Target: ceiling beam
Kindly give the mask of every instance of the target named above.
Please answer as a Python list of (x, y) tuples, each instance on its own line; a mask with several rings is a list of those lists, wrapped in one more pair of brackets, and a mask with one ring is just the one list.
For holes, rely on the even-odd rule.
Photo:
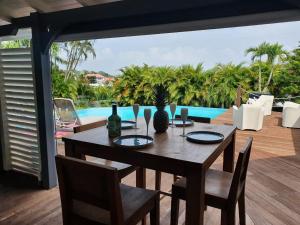
[[(149, 13), (160, 12), (165, 12), (196, 7), (204, 7), (217, 4), (234, 2), (236, 0), (213, 0), (207, 1), (191, 0), (187, 1), (175, 0), (166, 0), (162, 1), (156, 0), (149, 1), (149, 0), (125, 0), (109, 3), (83, 7), (69, 10), (55, 12), (41, 15), (41, 17), (46, 24), (52, 24), (61, 23), (64, 21), (67, 23), (88, 22), (88, 21), (126, 17), (136, 15), (145, 15)], [(60, 18), (64, 17), (63, 21)]]
[[(125, 0), (100, 5), (89, 6), (73, 9), (49, 13), (43, 13), (39, 15), (40, 23), (51, 30), (62, 30), (61, 36), (66, 36), (80, 33), (83, 39), (85, 33), (89, 33), (113, 30), (120, 29), (144, 27), (168, 24), (187, 23), (192, 23), (196, 21), (204, 21), (217, 19), (221, 20), (227, 18), (233, 18), (243, 16), (249, 16), (257, 14), (263, 15), (269, 13), (274, 13), (275, 16), (278, 12), (298, 9), (295, 5), (285, 2), (289, 0), (221, 0), (212, 0), (208, 1), (191, 0), (187, 1), (177, 0), (154, 0), (150, 1), (146, 0)], [(24, 17), (12, 20), (13, 26), (20, 27), (32, 26), (30, 17)], [(259, 24), (263, 21), (262, 17), (254, 23)], [(215, 28), (213, 24), (210, 24), (211, 29)], [(236, 25), (240, 22), (232, 20)]]
[[(281, 18), (279, 12), (283, 11), (285, 12), (294, 9), (290, 4), (286, 4), (279, 0), (266, 0), (262, 2), (261, 0), (249, 0), (247, 1), (219, 1), (217, 5), (211, 5), (205, 6), (195, 3), (194, 7), (189, 7), (192, 5), (184, 5), (187, 7), (179, 7), (179, 5), (173, 5), (173, 10), (168, 11), (163, 7), (158, 7), (161, 11), (152, 11), (147, 8), (140, 7), (134, 15), (134, 13), (121, 16), (123, 13), (116, 13), (114, 18), (108, 18), (104, 15), (100, 13), (99, 14), (104, 16), (103, 19), (95, 19), (94, 21), (80, 22), (76, 22), (69, 24), (58, 39), (65, 40), (72, 37), (72, 34), (80, 34), (77, 36), (84, 39), (84, 34), (89, 34), (90, 39), (92, 35), (100, 31), (107, 31), (124, 29), (129, 28), (134, 28), (154, 26), (159, 25), (174, 24), (172, 27), (176, 32), (181, 31), (175, 28), (178, 23), (185, 24), (203, 21), (215, 21), (219, 19), (218, 23), (225, 24), (221, 22), (227, 18), (232, 18), (226, 22), (229, 27), (230, 23), (235, 24), (231, 26), (239, 26), (259, 24), (264, 21), (263, 16), (264, 14), (275, 12), (271, 15), (274, 17), (274, 23), (280, 20), (275, 18)], [(246, 23), (244, 18), (243, 22), (236, 18), (242, 17), (246, 17), (254, 14), (255, 15), (261, 14), (255, 22), (253, 18)], [(217, 28), (217, 24), (210, 23), (207, 29)], [(268, 14), (268, 21), (272, 22), (272, 17)], [(168, 32), (172, 32), (166, 25), (165, 28)], [(205, 27), (205, 23), (204, 23), (198, 28)], [(180, 30), (188, 30), (181, 26)], [(285, 21), (288, 17), (286, 13), (285, 13)], [(235, 17), (237, 21), (233, 21)], [(114, 15), (111, 12), (110, 15)], [(74, 38), (77, 35), (73, 35)]]
[(217, 29), (232, 27), (249, 26), (253, 25), (266, 24), (285, 22), (294, 21), (300, 21), (300, 10), (288, 10), (279, 12), (258, 14), (243, 16), (220, 18), (211, 19), (203, 20), (199, 20), (187, 22), (181, 22), (175, 23), (145, 26), (133, 27), (110, 29), (97, 30), (84, 32), (66, 32), (62, 32), (56, 40), (62, 42), (66, 41), (83, 40), (96, 39), (109, 38), (122, 37), (144, 35), (154, 34), (169, 33), (200, 30)]
[(18, 30), (18, 28), (14, 26), (10, 25), (4, 25), (0, 27), (0, 37), (4, 36), (15, 35), (17, 34)]
[(299, 9), (300, 7), (300, 1), (298, 0), (282, 0), (285, 2), (289, 3), (298, 7)]

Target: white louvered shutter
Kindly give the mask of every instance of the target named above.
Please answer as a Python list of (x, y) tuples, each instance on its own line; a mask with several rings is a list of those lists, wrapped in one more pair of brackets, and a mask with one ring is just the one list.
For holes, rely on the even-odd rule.
[(36, 102), (35, 87), (32, 70), (31, 49), (27, 48), (20, 49), (0, 49), (0, 85), (1, 101), (2, 117), (4, 132), (4, 163), (5, 169), (19, 171), (36, 176), (40, 179), (41, 177), (41, 166), (39, 142), (37, 125)]

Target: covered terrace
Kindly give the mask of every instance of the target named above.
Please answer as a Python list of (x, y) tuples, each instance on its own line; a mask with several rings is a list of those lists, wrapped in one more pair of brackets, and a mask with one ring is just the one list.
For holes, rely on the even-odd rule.
[[(62, 149), (56, 149), (54, 134), (54, 125), (49, 49), (52, 42), (116, 37), (221, 28), (293, 21), (300, 21), (300, 3), (296, 0), (199, 0), (181, 1), (167, 0), (163, 1), (155, 0), (62, 0), (58, 1), (36, 0), (2, 0), (0, 4), (0, 40), (31, 38), (31, 48), (23, 52), (8, 54), (4, 50), (0, 50), (0, 79), (9, 74), (17, 75), (12, 87), (6, 89), (2, 81), (0, 113), (0, 170), (1, 174), (0, 187), (0, 224), (62, 224), (54, 156), (59, 152), (64, 153)], [(300, 196), (299, 189), (300, 181), (299, 172), (300, 130), (280, 128), (278, 124), (280, 113), (276, 113), (269, 118), (263, 130), (254, 134), (254, 148), (250, 165), (249, 182), (247, 193), (247, 211), (249, 224), (298, 224), (300, 220)], [(17, 107), (30, 108), (31, 130), (20, 130), (13, 127), (16, 122), (9, 117), (9, 112), (17, 114), (18, 122), (27, 120)], [(162, 202), (161, 224), (169, 224), (169, 200), (167, 196)], [(210, 207), (206, 216), (205, 224), (218, 224), (219, 219)], [(217, 119), (214, 123), (231, 123), (231, 110), (222, 117)], [(241, 131), (237, 136), (237, 147), (249, 133)], [(17, 96), (19, 102), (8, 104), (3, 102), (12, 96)], [(153, 185), (153, 178), (150, 174), (147, 184)], [(166, 188), (170, 187), (171, 178), (167, 177)], [(23, 151), (21, 155), (15, 156), (17, 150)], [(132, 176), (125, 181), (132, 184)], [(12, 145), (13, 141), (17, 141), (17, 147)], [(191, 220), (185, 224), (192, 225)], [(24, 81), (25, 75), (30, 77)], [(180, 215), (184, 215), (184, 207)], [(34, 148), (29, 147), (34, 143)], [(43, 188), (52, 190), (40, 190)], [(23, 89), (26, 94), (22, 95)], [(218, 161), (215, 166), (219, 166)]]

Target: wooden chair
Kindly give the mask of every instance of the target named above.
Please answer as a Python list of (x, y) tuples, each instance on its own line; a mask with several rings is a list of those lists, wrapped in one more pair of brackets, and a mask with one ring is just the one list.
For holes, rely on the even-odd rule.
[(159, 225), (159, 192), (127, 186), (119, 183), (119, 179), (118, 170), (114, 168), (105, 166), (82, 160), (58, 155), (56, 158), (56, 162), (61, 200), (63, 221), (63, 225), (102, 225), (106, 224), (115, 225), (135, 225), (145, 217), (150, 211), (150, 219), (151, 225)]
[[(131, 173), (135, 171), (136, 171), (137, 168), (133, 166), (126, 164), (108, 160), (102, 159), (96, 158), (98, 159), (93, 160), (93, 162), (108, 166), (115, 168), (119, 171), (119, 176), (120, 180)], [(77, 133), (104, 126), (107, 124), (107, 120), (103, 120), (99, 121), (83, 125), (77, 126), (73, 128), (74, 133)], [(81, 156), (81, 159), (86, 160), (85, 156)]]
[[(206, 174), (205, 191), (205, 204), (209, 206), (221, 209), (221, 225), (235, 225), (235, 210), (237, 202), (239, 206), (239, 211), (240, 225), (246, 225), (245, 202), (245, 187), (247, 171), (249, 161), (253, 138), (248, 138), (248, 139), (245, 145), (242, 149), (239, 155), (235, 170), (233, 174), (227, 172), (209, 169)], [(178, 223), (179, 203), (180, 199), (185, 200), (186, 198), (185, 190), (186, 190), (186, 178), (182, 178), (174, 183), (172, 187), (171, 217), (171, 225), (177, 225)]]
[[(211, 121), (211, 119), (206, 117), (190, 116), (188, 116), (188, 119), (195, 121), (193, 122), (206, 123), (210, 123)], [(161, 190), (161, 172), (159, 171), (155, 171), (155, 190)], [(173, 179), (175, 183), (177, 179), (178, 179), (178, 177), (177, 175), (173, 175)], [(176, 120), (177, 119), (179, 119), (182, 117), (179, 115), (175, 115)], [(167, 193), (161, 192), (164, 194), (166, 194)]]

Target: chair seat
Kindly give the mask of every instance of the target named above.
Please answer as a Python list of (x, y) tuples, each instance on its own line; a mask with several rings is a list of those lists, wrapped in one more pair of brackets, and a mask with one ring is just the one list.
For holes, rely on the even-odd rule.
[(114, 161), (99, 158), (91, 157), (87, 157), (87, 161), (88, 161), (102, 165), (103, 165), (115, 168), (118, 170), (119, 177), (122, 178), (123, 178), (136, 170), (136, 167), (135, 167), (131, 165)]
[[(232, 182), (233, 174), (226, 172), (218, 170), (209, 169), (206, 173), (205, 190), (205, 201), (207, 205), (215, 207), (220, 208), (226, 205), (226, 202), (228, 198), (230, 187)], [(186, 200), (186, 178), (181, 178), (173, 184), (172, 193), (172, 195), (181, 199)]]
[[(139, 221), (134, 221), (138, 217), (135, 215), (142, 215), (148, 211), (155, 205), (155, 199), (159, 193), (156, 191), (149, 190), (128, 186), (120, 183), (120, 188), (122, 201), (125, 224), (134, 224)], [(101, 208), (88, 204), (78, 200), (73, 200), (73, 213), (74, 213), (83, 218), (88, 218), (94, 222), (101, 224), (110, 224), (110, 212)]]

